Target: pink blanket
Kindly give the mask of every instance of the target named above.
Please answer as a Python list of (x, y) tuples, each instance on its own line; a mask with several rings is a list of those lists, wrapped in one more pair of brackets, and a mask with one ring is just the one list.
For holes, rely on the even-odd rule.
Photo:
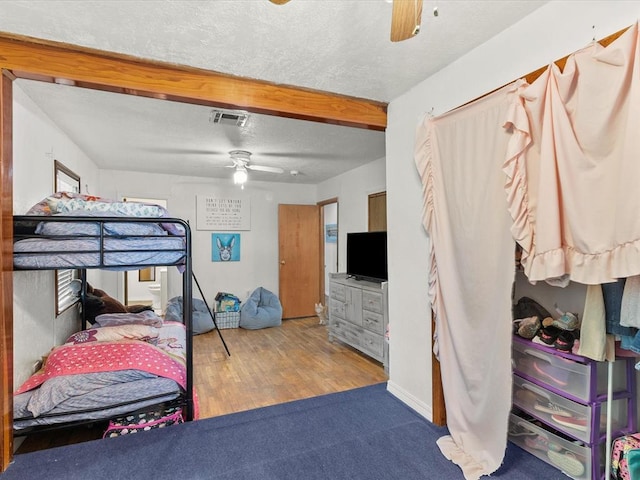
[(48, 379), (65, 375), (83, 374), (132, 369), (141, 370), (176, 381), (182, 388), (186, 388), (186, 372), (185, 367), (162, 350), (148, 343), (136, 340), (125, 340), (109, 342), (93, 342), (85, 344), (65, 345), (55, 348), (49, 356), (43, 368), (27, 380), (14, 394), (19, 394), (38, 387)]

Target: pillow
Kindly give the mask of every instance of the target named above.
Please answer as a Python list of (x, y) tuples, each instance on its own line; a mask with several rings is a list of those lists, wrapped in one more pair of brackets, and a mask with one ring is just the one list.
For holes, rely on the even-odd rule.
[(60, 200), (64, 198), (69, 199), (73, 198), (78, 195), (70, 192), (57, 192), (45, 198), (33, 206), (27, 211), (26, 215), (51, 215), (57, 213), (57, 204)]
[(138, 313), (109, 313), (96, 316), (94, 327), (100, 327), (117, 326), (130, 324), (145, 325), (156, 327), (161, 327), (163, 323), (163, 319), (154, 312), (149, 310)]
[(57, 205), (57, 213), (66, 213), (77, 210), (105, 213), (113, 213), (121, 215), (141, 217), (161, 217), (166, 215), (166, 210), (162, 207), (158, 205), (133, 202), (98, 201), (90, 200), (89, 201), (81, 198), (76, 198), (66, 201), (59, 201)]
[(76, 333), (70, 336), (65, 343), (65, 345), (70, 345), (101, 341), (136, 340), (144, 341), (153, 344), (157, 344), (160, 329), (147, 325), (126, 324), (126, 325), (111, 326), (87, 329)]
[[(95, 196), (68, 192), (55, 192), (30, 208), (26, 215), (47, 215), (62, 214), (67, 215), (74, 211), (80, 210), (82, 215), (87, 215), (92, 212), (97, 215), (111, 215), (146, 217), (169, 217), (168, 211), (164, 207), (154, 204), (138, 202), (120, 202)], [(160, 223), (162, 228), (171, 234), (181, 236), (185, 235), (184, 227), (178, 223)]]

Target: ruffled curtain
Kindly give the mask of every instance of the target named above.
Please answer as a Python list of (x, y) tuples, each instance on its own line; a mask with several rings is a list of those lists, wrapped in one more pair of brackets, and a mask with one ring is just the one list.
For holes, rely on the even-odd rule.
[(449, 435), (438, 440), (438, 445), (445, 456), (460, 466), (467, 480), (477, 479), (495, 471), (502, 463), (506, 447), (512, 383), (511, 360), (511, 291), (515, 273), (514, 242), (510, 231), (512, 223), (505, 201), (505, 178), (503, 164), (511, 134), (502, 126), (522, 82), (516, 82), (461, 108), (433, 119), (426, 118), (417, 131), (415, 161), (423, 183), (423, 223), (430, 239), (431, 266), (429, 292), (435, 318), (436, 353), (440, 359)]
[(544, 280), (562, 285), (572, 281), (587, 284), (601, 284), (640, 274), (640, 197), (637, 193), (640, 182), (640, 44), (637, 23), (606, 48), (596, 42), (569, 56), (563, 71), (553, 64), (517, 98), (509, 113), (507, 125), (514, 130), (504, 169), (508, 177), (507, 188), (509, 208), (514, 221), (513, 236), (523, 248), (522, 265), (530, 282)]
[(531, 86), (519, 81), (445, 115), (424, 121), (418, 128), (414, 159), (423, 183), (423, 223), (430, 239), (431, 266), (429, 292), (436, 323), (435, 352), (439, 356), (450, 435), (437, 440), (443, 454), (460, 466), (467, 480), (490, 474), (500, 466), (506, 449), (508, 416), (511, 405), (511, 289), (514, 275), (513, 238), (523, 247), (522, 266), (531, 283), (542, 280), (563, 286), (572, 281), (596, 285), (640, 274), (640, 195), (636, 194), (640, 180), (640, 40), (638, 22), (607, 47), (595, 43), (569, 56), (563, 72), (553, 63)]

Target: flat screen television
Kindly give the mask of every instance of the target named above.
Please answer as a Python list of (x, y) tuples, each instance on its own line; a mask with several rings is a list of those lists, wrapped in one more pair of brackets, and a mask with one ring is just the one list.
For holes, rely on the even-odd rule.
[(353, 277), (358, 280), (366, 280), (380, 282), (388, 280), (387, 259), (387, 232), (358, 232), (356, 233), (347, 233), (347, 240), (346, 244), (347, 254), (347, 275)]

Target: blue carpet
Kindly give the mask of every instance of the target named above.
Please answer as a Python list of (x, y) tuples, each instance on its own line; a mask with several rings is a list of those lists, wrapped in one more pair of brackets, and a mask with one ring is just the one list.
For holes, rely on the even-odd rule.
[[(192, 480), (202, 479), (239, 480), (312, 480), (316, 479), (347, 480), (423, 480), (464, 479), (459, 468), (444, 458), (434, 442), (448, 430), (433, 425), (386, 391), (386, 383), (349, 391), (198, 421), (133, 435), (89, 442), (19, 455), (0, 478), (4, 480), (22, 479), (37, 480), (87, 480), (91, 479)], [(514, 480), (566, 480), (567, 476), (510, 443), (503, 466), (490, 477)]]

